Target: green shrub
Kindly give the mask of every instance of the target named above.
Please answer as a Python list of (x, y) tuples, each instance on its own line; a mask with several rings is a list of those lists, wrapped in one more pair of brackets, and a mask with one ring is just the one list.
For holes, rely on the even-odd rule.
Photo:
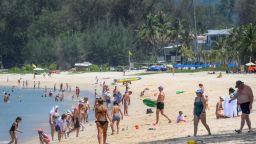
[(109, 71), (110, 69), (109, 65), (105, 64), (103, 65), (102, 65), (101, 69), (102, 67), (102, 71)]
[(98, 65), (92, 64), (94, 65), (89, 66), (89, 70), (93, 72), (97, 72), (100, 71), (100, 67)]
[(48, 70), (56, 70), (57, 68), (57, 64), (53, 63), (51, 64), (50, 64), (48, 68), (50, 69)]
[(23, 70), (28, 71), (32, 71), (33, 69), (32, 65), (28, 64), (26, 64), (23, 66)]
[(11, 67), (13, 68), (9, 69), (9, 72), (12, 73), (22, 73), (24, 71), (18, 67)]

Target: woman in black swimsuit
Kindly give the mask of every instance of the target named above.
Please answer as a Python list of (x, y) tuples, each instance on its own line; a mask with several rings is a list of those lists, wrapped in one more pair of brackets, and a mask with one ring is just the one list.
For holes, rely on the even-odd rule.
[(11, 141), (7, 144), (12, 144), (14, 142), (16, 144), (18, 143), (16, 135), (16, 131), (22, 133), (22, 131), (18, 129), (18, 124), (21, 122), (22, 118), (21, 117), (17, 117), (15, 121), (12, 125), (9, 131), (10, 137), (11, 135)]
[(95, 113), (96, 121), (95, 121), (98, 131), (98, 140), (99, 144), (101, 144), (102, 138), (102, 134), (103, 136), (103, 144), (106, 144), (107, 135), (108, 123), (109, 123), (108, 120), (111, 122), (111, 119), (109, 114), (108, 113), (107, 109), (103, 104), (103, 100), (101, 99), (99, 99), (96, 104)]

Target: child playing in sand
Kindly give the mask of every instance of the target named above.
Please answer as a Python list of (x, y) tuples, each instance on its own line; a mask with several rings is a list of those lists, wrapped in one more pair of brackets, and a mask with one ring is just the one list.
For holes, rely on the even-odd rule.
[(177, 123), (184, 122), (186, 122), (185, 118), (182, 111), (179, 111), (179, 114), (177, 118)]
[(50, 139), (49, 135), (45, 134), (43, 130), (42, 129), (38, 129), (38, 132), (40, 144), (49, 144), (50, 143)]

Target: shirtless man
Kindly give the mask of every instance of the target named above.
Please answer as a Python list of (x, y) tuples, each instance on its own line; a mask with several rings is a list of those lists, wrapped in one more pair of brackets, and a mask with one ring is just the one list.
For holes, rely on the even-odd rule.
[(163, 91), (163, 87), (161, 86), (158, 87), (159, 91), (159, 92), (157, 100), (157, 104), (156, 117), (156, 121), (155, 125), (157, 125), (159, 120), (159, 113), (160, 111), (162, 115), (169, 120), (169, 123), (171, 123), (171, 122), (170, 118), (166, 115), (164, 113), (164, 105), (165, 93)]
[(119, 131), (119, 125), (120, 119), (123, 119), (123, 114), (120, 108), (118, 103), (116, 102), (114, 102), (113, 106), (114, 104), (112, 111), (112, 125), (111, 123), (112, 135), (113, 135), (115, 131), (114, 128), (115, 123), (116, 121), (117, 133), (118, 135)]
[(235, 131), (239, 134), (241, 133), (245, 123), (245, 120), (247, 124), (249, 129), (249, 132), (252, 132), (251, 126), (251, 122), (249, 117), (250, 111), (252, 108), (253, 101), (254, 97), (251, 88), (243, 83), (243, 82), (239, 80), (239, 81), (236, 82), (236, 88), (238, 88), (237, 94), (228, 102), (230, 102), (235, 99), (237, 99), (240, 104), (240, 106), (242, 113), (241, 118), (241, 122), (240, 129)]
[(128, 116), (128, 105), (130, 105), (130, 96), (132, 93), (133, 92), (129, 91), (125, 93), (123, 97), (124, 113), (125, 114), (123, 115)]

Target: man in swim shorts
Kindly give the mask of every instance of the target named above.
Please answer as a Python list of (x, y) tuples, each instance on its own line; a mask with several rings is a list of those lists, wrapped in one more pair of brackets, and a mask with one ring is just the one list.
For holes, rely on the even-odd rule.
[(130, 104), (130, 96), (132, 93), (132, 91), (129, 91), (125, 93), (123, 97), (124, 113), (125, 114), (123, 115), (128, 116), (128, 107)]
[(158, 87), (159, 91), (159, 92), (157, 100), (157, 104), (156, 117), (156, 123), (154, 124), (158, 124), (159, 118), (159, 113), (161, 112), (162, 115), (169, 120), (169, 123), (171, 123), (171, 122), (170, 118), (166, 115), (164, 113), (164, 105), (165, 93), (163, 91), (163, 87), (161, 86)]
[(252, 132), (251, 126), (251, 122), (249, 117), (250, 111), (252, 108), (253, 101), (254, 97), (252, 91), (250, 87), (244, 84), (245, 83), (240, 80), (236, 82), (236, 88), (238, 88), (238, 90), (234, 97), (228, 102), (230, 102), (235, 99), (237, 99), (239, 104), (242, 111), (241, 120), (241, 125), (239, 130), (234, 130), (239, 134), (241, 133), (245, 123), (245, 120), (247, 124), (249, 129), (249, 132)]
[(115, 131), (114, 128), (115, 123), (116, 123), (117, 131), (117, 135), (119, 132), (119, 127), (120, 119), (123, 119), (123, 114), (119, 105), (117, 102), (115, 102), (113, 103), (112, 114), (112, 125), (111, 123), (112, 135), (113, 135)]

